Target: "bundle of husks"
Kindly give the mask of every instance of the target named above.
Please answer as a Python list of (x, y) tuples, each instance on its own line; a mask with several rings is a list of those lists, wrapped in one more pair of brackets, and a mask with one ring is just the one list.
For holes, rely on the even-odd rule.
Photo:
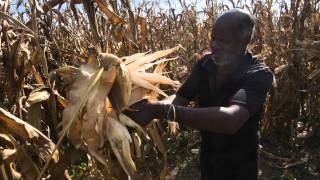
[[(99, 148), (103, 147), (107, 139), (114, 154), (118, 160), (122, 168), (129, 178), (134, 176), (136, 171), (136, 167), (131, 155), (131, 148), (137, 148), (133, 151), (139, 152), (141, 140), (137, 133), (133, 133), (134, 145), (130, 146), (132, 139), (130, 134), (126, 126), (133, 127), (147, 138), (149, 138), (145, 130), (122, 112), (131, 105), (145, 98), (152, 97), (159, 94), (167, 97), (166, 93), (159, 89), (158, 85), (163, 84), (175, 87), (179, 87), (179, 82), (172, 80), (164, 75), (163, 71), (165, 62), (173, 59), (159, 59), (169, 54), (178, 51), (181, 47), (180, 45), (171, 49), (160, 51), (153, 53), (140, 53), (125, 57), (120, 58), (112, 54), (105, 53), (89, 56), (87, 63), (79, 68), (70, 66), (66, 66), (56, 70), (57, 75), (59, 75), (67, 85), (65, 91), (67, 104), (63, 112), (63, 119), (61, 124), (64, 129), (60, 132), (65, 132), (72, 143), (78, 148), (85, 150), (98, 161), (106, 166), (109, 166), (103, 154), (99, 153)], [(153, 141), (159, 141), (154, 139), (154, 130), (152, 134), (149, 132)], [(153, 73), (146, 72), (154, 66)]]

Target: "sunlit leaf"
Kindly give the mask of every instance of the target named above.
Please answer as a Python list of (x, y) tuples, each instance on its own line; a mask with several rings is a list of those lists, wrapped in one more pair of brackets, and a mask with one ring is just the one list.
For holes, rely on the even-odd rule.
[(11, 16), (7, 14), (0, 11), (0, 17), (1, 17), (8, 20), (12, 21), (14, 24), (22, 29), (23, 29), (28, 32), (32, 34), (30, 35), (34, 35), (34, 32), (29, 28), (21, 22), (18, 20), (17, 20)]
[(97, 4), (101, 11), (105, 13), (105, 14), (109, 19), (112, 23), (113, 24), (126, 23), (126, 21), (120, 17), (109, 8), (107, 2), (104, 0), (96, 0)]

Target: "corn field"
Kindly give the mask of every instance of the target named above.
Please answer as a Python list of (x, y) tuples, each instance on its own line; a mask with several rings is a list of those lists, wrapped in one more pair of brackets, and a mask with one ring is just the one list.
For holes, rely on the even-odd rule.
[[(199, 139), (196, 132), (185, 127), (176, 134), (176, 124), (153, 122), (144, 129), (122, 113), (129, 106), (145, 98), (162, 100), (175, 93), (190, 71), (191, 66), (206, 52), (210, 51), (209, 46), (213, 21), (219, 14), (231, 8), (242, 8), (251, 13), (256, 19), (255, 35), (249, 49), (266, 63), (275, 74), (273, 86), (266, 103), (264, 117), (261, 123), (261, 132), (262, 138), (260, 152), (263, 160), (273, 165), (262, 165), (262, 173), (274, 172), (264, 175), (266, 180), (272, 177), (287, 179), (320, 179), (320, 97), (320, 0), (280, 0), (222, 1), (210, 0), (202, 1), (203, 7), (198, 6), (200, 1), (188, 2), (184, 0), (174, 1), (179, 7), (174, 6), (171, 1), (163, 1), (166, 5), (166, 9), (160, 8), (160, 1), (100, 0), (1, 0), (0, 5), (0, 143), (1, 160), (0, 165), (0, 179), (176, 179), (169, 174), (174, 156), (185, 156), (177, 153), (186, 153), (199, 144), (192, 144)], [(187, 145), (181, 146), (177, 141), (184, 140)]]

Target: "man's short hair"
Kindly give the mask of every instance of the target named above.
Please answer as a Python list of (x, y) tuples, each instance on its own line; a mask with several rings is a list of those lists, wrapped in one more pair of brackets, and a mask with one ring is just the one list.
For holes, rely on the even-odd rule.
[(250, 36), (250, 40), (252, 39), (254, 32), (255, 23), (254, 20), (253, 16), (251, 16), (248, 12), (247, 15), (243, 14), (242, 16), (241, 14), (241, 18), (239, 22), (240, 36), (242, 39), (247, 37)]
[(234, 9), (229, 10), (222, 14), (218, 17), (216, 19), (214, 22), (214, 23), (220, 19), (220, 20), (228, 17), (229, 19), (230, 17), (235, 20), (234, 21), (235, 28), (239, 30), (239, 37), (242, 39), (247, 39), (247, 37), (250, 37), (250, 41), (253, 36), (254, 28), (255, 25), (254, 18), (251, 14), (246, 11), (241, 9), (236, 8)]

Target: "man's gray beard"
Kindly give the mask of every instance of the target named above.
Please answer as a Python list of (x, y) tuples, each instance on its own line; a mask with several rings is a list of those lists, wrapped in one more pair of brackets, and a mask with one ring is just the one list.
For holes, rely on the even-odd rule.
[(219, 67), (224, 67), (231, 66), (235, 65), (237, 58), (235, 55), (228, 54), (224, 55), (220, 60), (215, 59), (212, 55), (212, 59), (215, 64)]

